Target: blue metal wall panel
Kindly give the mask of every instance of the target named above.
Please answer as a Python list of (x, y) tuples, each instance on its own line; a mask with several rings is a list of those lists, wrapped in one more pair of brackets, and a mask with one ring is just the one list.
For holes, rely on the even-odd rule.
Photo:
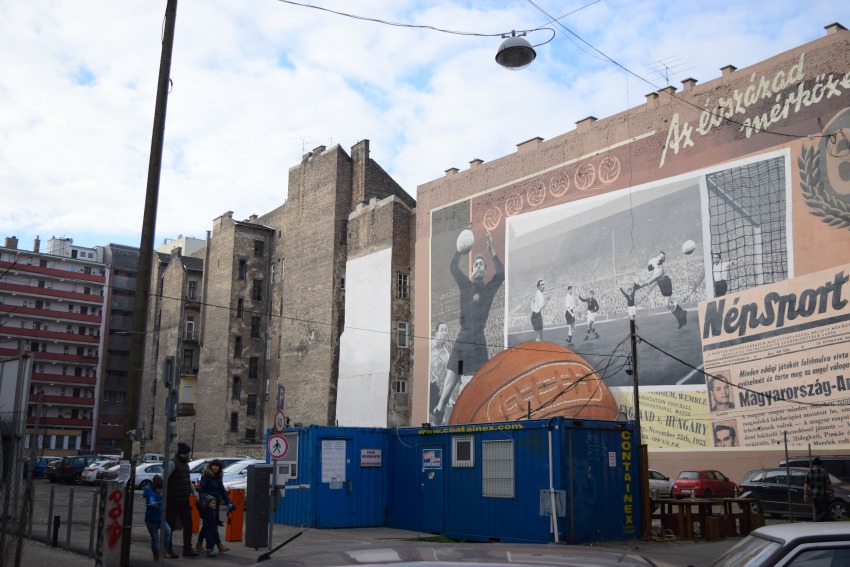
[[(287, 483), (286, 497), (280, 499), (280, 507), (273, 519), (278, 523), (316, 527), (361, 527), (386, 525), (386, 490), (388, 463), (387, 430), (371, 428), (350, 428), (310, 426), (300, 428), (298, 478)], [(345, 442), (344, 481), (334, 483), (322, 482), (322, 441)], [(381, 467), (361, 466), (361, 449), (372, 449), (381, 451)]]

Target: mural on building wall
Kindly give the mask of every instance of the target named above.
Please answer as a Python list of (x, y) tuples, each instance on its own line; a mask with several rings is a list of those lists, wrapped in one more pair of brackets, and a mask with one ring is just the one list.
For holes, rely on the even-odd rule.
[[(434, 211), (432, 230), (432, 331), (430, 418), (433, 423), (460, 423), (516, 419), (529, 414), (614, 419), (621, 413), (633, 417), (629, 327), (634, 316), (641, 341), (638, 347), (644, 440), (654, 448), (737, 447), (760, 445), (759, 426), (750, 408), (740, 408), (741, 387), (731, 367), (708, 368), (704, 357), (700, 303), (788, 282), (794, 275), (792, 230), (790, 226), (791, 154), (787, 148), (629, 189), (614, 190), (544, 207), (531, 207), (531, 194), (539, 204), (553, 197), (550, 183), (542, 198), (536, 193), (511, 192), (506, 202), (519, 214), (496, 216), (491, 205), (479, 223), (469, 216), (470, 202)], [(464, 287), (481, 256), (492, 259), (493, 270), (481, 278), (480, 291), (462, 299)], [(463, 377), (452, 391), (446, 390), (451, 367), (469, 359), (475, 371)], [(815, 439), (819, 443), (848, 442), (850, 427), (833, 437)], [(462, 306), (479, 300), (479, 312)], [(461, 330), (464, 326), (476, 328), (475, 338)], [(498, 259), (504, 254), (504, 285)], [(499, 242), (503, 248), (490, 250), (490, 242)], [(847, 187), (837, 170), (833, 176)]]

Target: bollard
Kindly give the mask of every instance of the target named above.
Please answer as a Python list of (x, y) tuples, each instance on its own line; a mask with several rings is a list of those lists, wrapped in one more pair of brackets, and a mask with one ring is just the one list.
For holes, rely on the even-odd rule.
[(198, 504), (193, 496), (190, 495), (189, 498), (190, 507), (192, 515), (192, 533), (200, 533), (200, 512), (198, 508)]
[(244, 516), (244, 490), (236, 489), (229, 489), (229, 497), (234, 506), (234, 511), (227, 513), (225, 536), (225, 541), (232, 542), (242, 542), (242, 535)]
[(100, 490), (92, 490), (92, 509), (90, 523), (89, 556), (94, 557), (94, 552), (95, 534), (97, 530), (97, 514)]
[(55, 548), (58, 544), (58, 537), (60, 526), (61, 521), (59, 516), (53, 516), (53, 528), (51, 541), (51, 545)]
[(71, 488), (69, 492), (68, 515), (67, 519), (66, 538), (66, 543), (65, 548), (70, 550), (71, 546), (71, 533), (73, 513), (74, 495), (74, 488)]
[(48, 512), (47, 519), (48, 517), (47, 528), (47, 532), (45, 538), (47, 542), (51, 541), (51, 524), (49, 519), (53, 517), (53, 512), (55, 493), (55, 486), (51, 486), (50, 489), (49, 503)]

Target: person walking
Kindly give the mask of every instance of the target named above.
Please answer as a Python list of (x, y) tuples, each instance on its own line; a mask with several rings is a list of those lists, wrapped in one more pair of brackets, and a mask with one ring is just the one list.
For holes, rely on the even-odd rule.
[[(212, 494), (206, 494), (201, 497), (199, 505), (200, 518), (202, 522), (199, 535), (202, 540), (206, 540), (206, 553), (207, 557), (217, 557), (214, 547), (214, 542), (218, 535), (218, 519), (217, 500)], [(198, 546), (202, 546), (199, 541)]]
[[(160, 553), (160, 546), (159, 533), (161, 525), (165, 525), (164, 526), (163, 545), (170, 541), (171, 535), (171, 530), (167, 522), (162, 524), (162, 502), (163, 500), (162, 491), (164, 484), (161, 476), (155, 475), (152, 480), (152, 484), (145, 486), (143, 494), (146, 503), (145, 522), (151, 538), (151, 547), (153, 554), (153, 560), (158, 562)], [(166, 548), (163, 552), (163, 556), (167, 558), (176, 558), (177, 556), (170, 552), (170, 548)]]
[(815, 457), (812, 462), (812, 466), (805, 476), (803, 499), (805, 503), (811, 498), (813, 508), (814, 522), (828, 521), (829, 504), (831, 500), (835, 495), (828, 473), (821, 465), (821, 458)]
[[(192, 548), (192, 515), (189, 501), (190, 495), (198, 502), (198, 495), (191, 481), (188, 464), (191, 448), (188, 444), (180, 442), (174, 457), (167, 463), (166, 472), (167, 484), (166, 507), (166, 520), (170, 527), (172, 532), (177, 529), (183, 529), (183, 557), (196, 557), (199, 555)], [(171, 534), (169, 534), (166, 547), (167, 556), (176, 557), (173, 551)]]
[[(234, 507), (223, 484), (223, 466), (221, 460), (215, 459), (205, 465), (199, 481), (199, 496), (200, 502), (204, 503), (207, 497), (211, 497), (215, 500), (214, 511), (215, 522), (212, 529), (201, 531), (195, 549), (199, 553), (204, 551), (203, 540), (207, 538), (206, 545), (207, 555), (211, 557), (210, 550), (216, 545), (219, 552), (223, 553), (231, 549), (222, 543), (217, 527), (221, 524), (219, 512), (219, 507), (222, 502), (226, 503), (228, 511), (232, 511)], [(207, 512), (202, 509), (202, 513)]]

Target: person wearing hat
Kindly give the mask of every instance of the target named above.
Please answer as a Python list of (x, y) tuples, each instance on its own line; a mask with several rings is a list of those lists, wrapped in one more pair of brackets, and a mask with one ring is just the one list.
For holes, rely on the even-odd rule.
[[(166, 476), (167, 480), (166, 511), (166, 521), (173, 531), (177, 529), (182, 529), (183, 535), (183, 557), (196, 557), (199, 555), (192, 549), (192, 513), (188, 497), (193, 496), (196, 502), (200, 499), (191, 480), (188, 464), (191, 448), (187, 443), (179, 442), (175, 456), (167, 464)], [(169, 537), (165, 555), (175, 557), (171, 539)]]

